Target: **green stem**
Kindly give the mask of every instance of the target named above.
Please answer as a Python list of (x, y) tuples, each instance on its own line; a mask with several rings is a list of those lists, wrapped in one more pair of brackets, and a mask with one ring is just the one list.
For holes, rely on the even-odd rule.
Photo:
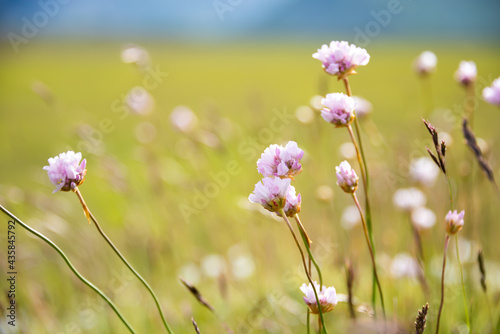
[(450, 239), (450, 235), (446, 235), (445, 242), (443, 260), (442, 270), (441, 285), (441, 297), (436, 326), (436, 334), (440, 333), (439, 332), (440, 324), (440, 320), (442, 312), (442, 310), (444, 302), (444, 279), (445, 275), (446, 259), (446, 253), (449, 243)]
[(469, 333), (473, 333), (471, 331), (471, 327), (468, 310), (467, 304), (466, 291), (464, 281), (463, 272), (459, 253), (458, 236), (458, 234), (456, 234), (455, 242), (456, 244), (456, 250), (457, 258), (460, 270), (462, 287), (463, 294), (464, 306), (466, 321), (467, 326), (469, 330)]
[[(365, 203), (366, 224), (367, 224), (368, 233), (374, 255), (376, 255), (375, 246), (373, 235), (372, 221), (371, 208), (368, 194), (369, 192), (369, 177), (368, 168), (364, 152), (360, 130), (360, 125), (356, 116), (354, 111), (355, 116), (354, 119), (354, 127), (356, 132), (356, 136), (359, 144), (359, 150), (352, 134), (352, 128), (350, 131), (352, 141), (356, 148), (357, 152), (359, 151), (358, 158), (358, 162), (362, 171), (362, 178), (364, 187)], [(373, 270), (372, 277), (372, 305), (375, 306), (376, 296), (376, 287), (375, 270)], [(348, 96), (352, 97), (352, 93), (349, 81), (346, 76), (343, 80), (346, 90)]]
[(160, 313), (163, 323), (167, 331), (171, 334), (173, 333), (168, 324), (163, 313), (161, 306), (158, 299), (156, 295), (150, 286), (140, 274), (134, 269), (117, 248), (105, 233), (102, 229), (94, 216), (90, 211), (83, 198), (78, 188), (75, 188), (74, 192), (75, 192), (79, 199), (84, 209), (88, 214), (94, 223), (96, 227), (101, 235), (106, 241), (122, 261), (130, 270), (142, 283), (147, 289), (153, 298), (159, 313)]
[(320, 287), (324, 286), (323, 285), (323, 281), (322, 274), (320, 268), (313, 255), (310, 249), (310, 240), (307, 236), (307, 235), (298, 215), (297, 213), (294, 217), (299, 227), (299, 231), (300, 231), (303, 242), (308, 253), (310, 259), (314, 265), (316, 269), (318, 274)]
[(309, 282), (311, 284), (315, 297), (318, 308), (319, 316), (319, 321), (322, 326), (320, 326), (325, 334), (327, 334), (327, 330), (325, 324), (324, 326), (324, 321), (323, 314), (315, 285), (312, 280), (308, 272), (306, 263), (304, 255), (294, 231), (283, 209), (282, 208), (279, 212), (286, 223), (291, 233), (296, 245), (299, 250), (301, 257), (304, 269)]
[(81, 275), (73, 265), (63, 251), (53, 242), (48, 238), (39, 232), (32, 228), (27, 225), (11, 213), (0, 204), (0, 210), (20, 224), (25, 229), (41, 239), (51, 246), (52, 248), (56, 250), (66, 263), (70, 269), (82, 282), (93, 290), (103, 298), (114, 311), (123, 323), (128, 329), (131, 333), (135, 333), (135, 330), (131, 326), (125, 319), (118, 310), (112, 301), (99, 289)]
[(352, 193), (352, 196), (355, 203), (359, 211), (362, 222), (364, 232), (366, 241), (368, 246), (372, 262), (373, 270), (381, 301), (381, 303), (384, 319), (386, 319), (386, 316), (384, 300), (380, 282), (377, 272), (375, 258), (372, 246), (370, 242), (369, 236), (368, 234), (366, 222), (360, 205), (356, 195), (355, 193)]

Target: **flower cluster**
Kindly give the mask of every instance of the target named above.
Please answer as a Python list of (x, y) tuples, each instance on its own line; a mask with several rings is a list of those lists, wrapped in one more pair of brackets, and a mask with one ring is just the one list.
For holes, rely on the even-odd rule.
[(301, 173), (302, 169), (300, 161), (304, 155), (304, 151), (297, 147), (297, 143), (293, 141), (289, 141), (285, 147), (274, 144), (265, 149), (257, 163), (257, 171), (266, 177), (273, 176), (277, 176), (282, 178), (286, 178), (288, 177), (293, 179), (293, 176)]
[(71, 191), (84, 182), (86, 171), (86, 158), (81, 162), (82, 156), (81, 152), (76, 153), (72, 151), (67, 151), (69, 152), (62, 153), (55, 157), (48, 159), (49, 165), (42, 168), (47, 171), (50, 180), (56, 187), (54, 193), (60, 190), (63, 191)]
[(489, 103), (500, 107), (500, 77), (496, 79), (495, 79), (490, 87), (487, 87), (483, 89), (483, 98)]
[(355, 107), (355, 103), (354, 99), (342, 93), (330, 93), (332, 94), (327, 94), (325, 98), (320, 102), (326, 107), (322, 109), (321, 114), (324, 120), (335, 125), (337, 127), (347, 126), (353, 121), (355, 116), (354, 111)]
[(337, 185), (341, 187), (346, 193), (353, 193), (357, 190), (358, 182), (359, 178), (355, 172), (347, 161), (342, 161), (339, 166), (335, 167), (336, 171), (337, 181)]
[[(336, 291), (334, 287), (327, 287), (323, 285), (321, 289), (319, 284), (314, 280), (314, 286), (316, 290), (318, 297), (319, 304), (321, 305), (321, 312), (324, 313), (331, 311), (334, 309), (338, 302)], [(313, 314), (319, 314), (319, 310), (313, 288), (311, 284), (307, 285), (304, 283), (299, 289), (306, 295), (303, 297), (304, 301), (309, 308)]]
[(253, 203), (261, 204), (264, 208), (281, 216), (281, 209), (285, 212), (286, 216), (291, 217), (300, 212), (301, 206), (301, 194), (297, 195), (294, 187), (290, 185), (291, 181), (295, 175), (301, 173), (302, 169), (300, 161), (304, 155), (304, 151), (300, 149), (295, 141), (289, 141), (285, 147), (279, 145), (273, 144), (266, 148), (257, 162), (257, 169), (265, 178), (256, 184), (254, 192), (249, 196), (249, 200)]
[(340, 79), (352, 74), (355, 74), (355, 67), (363, 65), (367, 65), (370, 59), (370, 56), (366, 50), (358, 47), (345, 41), (332, 41), (329, 46), (325, 44), (312, 55), (315, 59), (321, 60), (324, 70), (329, 74), (336, 76)]

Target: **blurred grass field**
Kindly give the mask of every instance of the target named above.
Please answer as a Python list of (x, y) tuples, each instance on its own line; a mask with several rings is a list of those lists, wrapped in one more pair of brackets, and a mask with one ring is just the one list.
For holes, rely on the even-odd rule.
[[(88, 224), (74, 193), (55, 193), (43, 168), (48, 158), (70, 149), (80, 151), (88, 129), (99, 130), (100, 121), (109, 118), (113, 130), (99, 137), (94, 131), (92, 152), (82, 151), (88, 170), (85, 182), (80, 188), (90, 208), (112, 240), (155, 289), (175, 333), (193, 333), (191, 315), (204, 333), (221, 333), (223, 329), (215, 317), (199, 305), (178, 280), (179, 275), (196, 285), (230, 327), (239, 333), (304, 333), (305, 309), (299, 287), (306, 280), (300, 267), (300, 257), (283, 223), (264, 215), (246, 199), (260, 178), (256, 171), (256, 161), (267, 145), (294, 140), (306, 152), (301, 175), (293, 183), (303, 199), (301, 215), (320, 260), (326, 285), (334, 285), (339, 293), (346, 293), (344, 262), (349, 257), (356, 267), (355, 296), (369, 305), (371, 292), (370, 261), (360, 226), (347, 231), (339, 224), (343, 209), (351, 200), (335, 184), (334, 167), (343, 159), (338, 147), (349, 140), (347, 130), (334, 128), (322, 120), (317, 111), (311, 124), (302, 124), (294, 115), (299, 106), (308, 105), (313, 95), (344, 91), (341, 83), (323, 73), (319, 62), (310, 56), (320, 44), (256, 43), (215, 46), (141, 43), (150, 53), (153, 67), (168, 74), (150, 94), (155, 98), (155, 110), (149, 115), (128, 114), (123, 120), (113, 109), (114, 102), (122, 107), (124, 95), (134, 86), (143, 85), (143, 77), (134, 66), (120, 62), (121, 43), (45, 44), (33, 42), (17, 55), (2, 51), (0, 105), (0, 202), (28, 224), (45, 234), (63, 249), (81, 273), (110, 295), (139, 333), (161, 333), (163, 329), (152, 299), (98, 236), (94, 226)], [(433, 144), (420, 118), (424, 115), (439, 129), (452, 135), (453, 143), (449, 145), (448, 162), (457, 208), (470, 210), (469, 198), (475, 199), (459, 237), (465, 241), (462, 255), (474, 332), (482, 333), (492, 326), (475, 259), (478, 247), (484, 249), (493, 321), (498, 320), (500, 290), (497, 234), (498, 197), (477, 166), (463, 140), (460, 128), (464, 91), (452, 78), (460, 60), (475, 60), (479, 75), (474, 131), (490, 145), (486, 156), (498, 176), (499, 110), (480, 99), (481, 89), (500, 75), (499, 48), (479, 43), (430, 45), (420, 42), (389, 41), (366, 47), (372, 59), (350, 79), (354, 95), (362, 96), (374, 104), (374, 112), (363, 122), (365, 148), (371, 175), (375, 242), (389, 317), (409, 331), (419, 308), (429, 301), (428, 331), (433, 331), (439, 302), (440, 270), (445, 233), (442, 222), (449, 207), (446, 183), (442, 175), (434, 187), (426, 190), (428, 205), (437, 214), (437, 224), (423, 236), (430, 292), (426, 297), (416, 279), (394, 280), (389, 273), (390, 259), (400, 252), (414, 253), (408, 217), (395, 209), (391, 199), (396, 188), (411, 186), (407, 173), (410, 158), (426, 156), (425, 147)], [(125, 333), (125, 329), (113, 312), (76, 278), (52, 249), (17, 226), (17, 328), (3, 328), (5, 333)], [(442, 333), (463, 331), (465, 318), (453, 243), (448, 251), (447, 294), (442, 321)], [(420, 83), (412, 69), (413, 58), (428, 48), (438, 55), (438, 71), (431, 76), (434, 111), (424, 110)], [(180, 104), (191, 108), (200, 120), (197, 130), (189, 134), (177, 131), (170, 123), (171, 111)], [(347, 304), (341, 303), (325, 318), (332, 334), (346, 332), (350, 322)], [(219, 255), (227, 269), (217, 278), (202, 268), (209, 255)], [(45, 101), (31, 89), (35, 81), (49, 88), (53, 97)], [(236, 259), (247, 258), (245, 269), (255, 267), (252, 275), (240, 278)], [(317, 190), (321, 185), (333, 188), (332, 200), (318, 200)], [(465, 181), (471, 169), (474, 180), (474, 192), (467, 192)], [(0, 260), (1, 272), (7, 267), (6, 247), (2, 246)], [(0, 298), (0, 314), (3, 318), (8, 300), (4, 294)], [(213, 175), (229, 176), (223, 186), (217, 186)], [(0, 240), (4, 246), (8, 227), (0, 228)], [(7, 289), (3, 276), (0, 287)], [(359, 314), (362, 323), (368, 316)]]

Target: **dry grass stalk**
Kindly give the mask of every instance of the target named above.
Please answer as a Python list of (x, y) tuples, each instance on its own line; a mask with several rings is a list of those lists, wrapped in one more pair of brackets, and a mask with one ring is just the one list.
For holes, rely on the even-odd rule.
[(422, 307), (422, 309), (418, 311), (418, 314), (416, 318), (415, 324), (416, 334), (421, 334), (424, 332), (426, 325), (426, 319), (429, 307), (428, 303)]

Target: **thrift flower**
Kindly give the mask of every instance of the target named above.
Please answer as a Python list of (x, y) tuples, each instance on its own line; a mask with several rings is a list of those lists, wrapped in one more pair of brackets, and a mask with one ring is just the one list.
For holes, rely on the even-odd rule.
[(341, 79), (352, 74), (356, 74), (355, 70), (356, 66), (367, 65), (370, 59), (370, 56), (366, 50), (358, 47), (345, 41), (332, 41), (329, 46), (325, 44), (312, 55), (312, 57), (319, 60), (323, 63), (323, 69), (329, 74), (337, 76)]
[(475, 81), (477, 76), (477, 70), (475, 62), (471, 61), (461, 61), (459, 65), (459, 67), (455, 73), (455, 79), (461, 84), (465, 86), (467, 86)]
[[(327, 287), (323, 285), (321, 289), (318, 283), (315, 281), (313, 281), (316, 290), (321, 308), (322, 313), (330, 312), (334, 309), (338, 302), (336, 291), (334, 287)], [(319, 314), (319, 311), (314, 291), (310, 282), (307, 286), (304, 282), (300, 288), (300, 289), (305, 295), (303, 298), (305, 303), (309, 308), (313, 314)]]
[(346, 193), (354, 193), (357, 189), (359, 177), (357, 176), (355, 172), (347, 161), (342, 161), (340, 165), (336, 167), (337, 185), (341, 187)]
[(405, 189), (398, 189), (394, 194), (393, 198), (393, 202), (395, 206), (404, 211), (408, 211), (409, 212), (418, 207), (424, 206), (426, 202), (426, 198), (424, 194), (416, 188), (407, 188)]
[(496, 79), (495, 79), (490, 87), (487, 87), (483, 89), (483, 98), (489, 103), (500, 107), (500, 77)]
[(415, 62), (415, 68), (418, 74), (422, 75), (426, 75), (432, 72), (434, 72), (437, 64), (437, 58), (435, 54), (433, 52), (429, 51), (425, 51), (419, 55)]
[(267, 177), (259, 181), (255, 186), (255, 190), (249, 197), (250, 202), (260, 204), (266, 209), (272, 212), (278, 212), (285, 207), (288, 190), (290, 186), (291, 179), (281, 179), (278, 177)]
[(399, 253), (393, 259), (390, 267), (390, 271), (392, 276), (397, 279), (400, 279), (405, 277), (410, 278), (417, 278), (420, 270), (419, 266), (412, 256), (407, 253)]
[(143, 48), (139, 46), (130, 44), (125, 46), (121, 53), (121, 58), (124, 63), (130, 63), (135, 64), (141, 67), (147, 66), (150, 62), (150, 58), (148, 52)]
[(190, 108), (186, 106), (181, 105), (174, 108), (170, 116), (170, 120), (173, 126), (177, 129), (182, 132), (189, 133), (194, 131), (197, 127), (198, 123), (198, 119), (196, 115)]
[(300, 162), (305, 152), (301, 150), (294, 141), (289, 141), (285, 147), (274, 144), (265, 149), (257, 163), (257, 169), (264, 177), (275, 176), (283, 178), (292, 178), (302, 172), (302, 167)]
[(428, 229), (435, 225), (436, 220), (436, 216), (433, 211), (427, 208), (423, 207), (419, 207), (414, 209), (411, 213), (411, 219), (413, 223), (417, 228), (422, 229)]
[(354, 119), (355, 115), (354, 113), (355, 103), (354, 99), (342, 93), (330, 93), (332, 94), (327, 94), (325, 98), (320, 102), (326, 107), (322, 109), (321, 114), (324, 120), (335, 125), (336, 127), (340, 127), (349, 125)]
[(294, 217), (295, 215), (296, 214), (300, 212), (301, 208), (301, 196), (300, 194), (296, 195), (296, 191), (294, 186), (290, 186), (287, 193), (286, 198), (286, 203), (284, 209), (285, 214), (289, 217)]
[(464, 224), (464, 220), (463, 220), (465, 213), (463, 209), (459, 214), (457, 210), (453, 211), (450, 210), (446, 216), (445, 218), (445, 222), (446, 232), (451, 235), (453, 235), (457, 233), (457, 232), (461, 230)]
[(82, 156), (81, 152), (75, 153), (72, 151), (67, 151), (69, 152), (62, 153), (55, 157), (48, 159), (49, 165), (42, 168), (47, 171), (50, 180), (57, 188), (52, 192), (54, 193), (60, 190), (63, 191), (71, 191), (84, 182), (86, 171), (86, 158), (81, 162)]

